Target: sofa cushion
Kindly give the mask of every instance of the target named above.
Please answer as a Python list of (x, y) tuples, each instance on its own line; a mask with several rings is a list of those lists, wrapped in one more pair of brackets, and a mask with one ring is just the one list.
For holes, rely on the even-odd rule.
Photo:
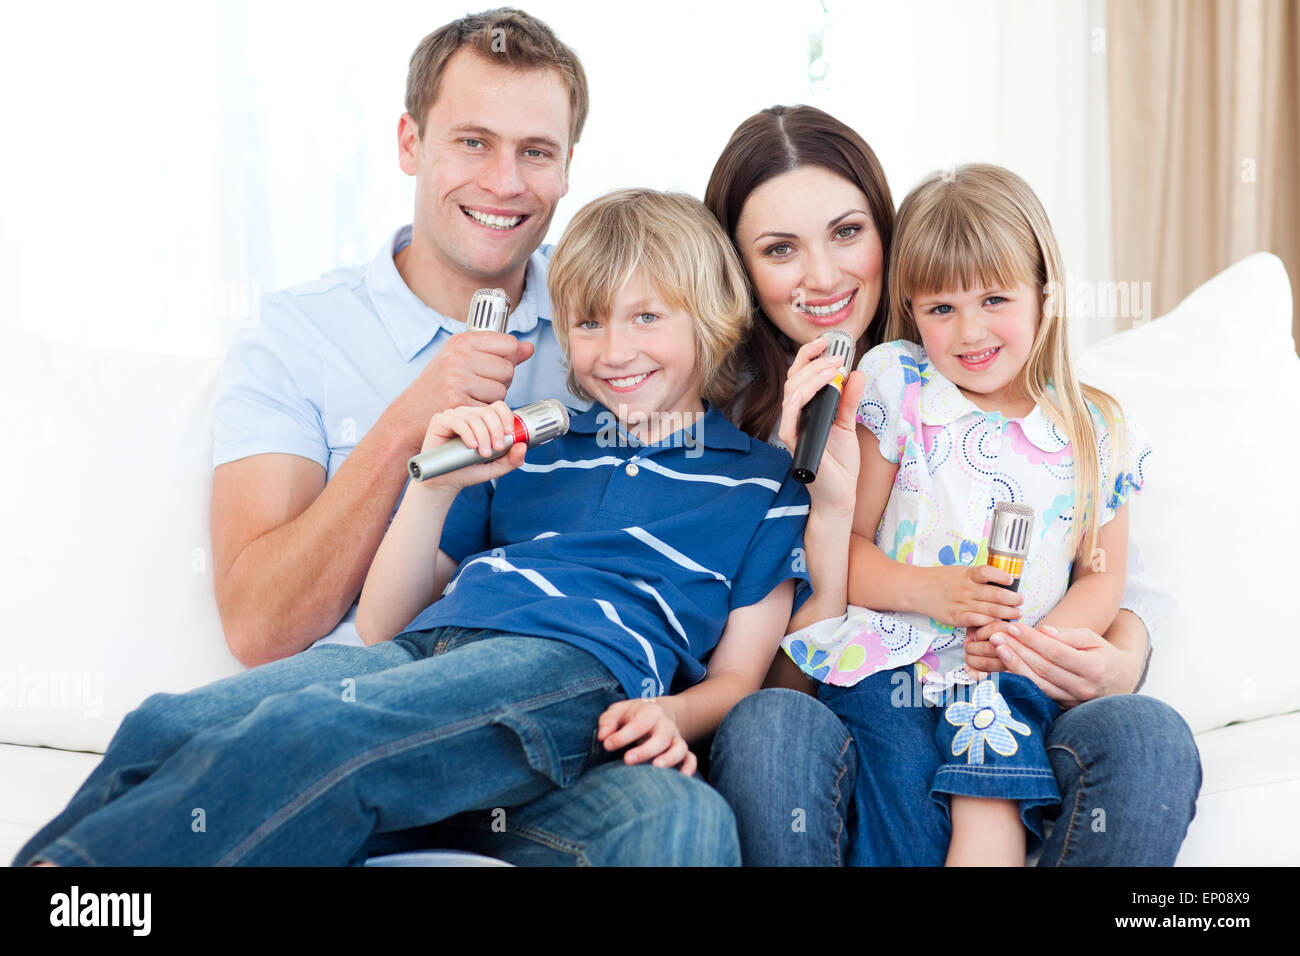
[(1300, 471), (1300, 363), (1292, 336), (1291, 289), (1280, 259), (1262, 252), (1246, 258), (1202, 285), (1167, 315), (1091, 346), (1078, 360), (1080, 379), (1109, 391), (1143, 424), (1154, 451), (1147, 465), (1147, 485), (1131, 506), (1131, 525), (1149, 576), (1171, 591), (1179, 606), (1160, 624), (1144, 693), (1161, 698), (1180, 711), (1194, 732), (1300, 709), (1300, 670), (1288, 664), (1297, 636), (1290, 548), (1300, 541), (1300, 506), (1296, 505)]
[(5, 541), (0, 560), (5, 625), (0, 644), (0, 742), (102, 752), (124, 715), (155, 690), (183, 691), (243, 669), (226, 647), (215, 603), (208, 518), (211, 483), (211, 409), (220, 361), (89, 348), (54, 342), (6, 323), (0, 327), (0, 424), (12, 463), (0, 472), (0, 521)]

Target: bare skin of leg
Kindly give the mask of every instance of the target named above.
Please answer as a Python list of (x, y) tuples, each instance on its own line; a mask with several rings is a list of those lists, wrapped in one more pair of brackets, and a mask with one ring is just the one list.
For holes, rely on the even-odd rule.
[(1025, 832), (1017, 802), (1003, 799), (951, 795), (950, 802), (952, 835), (945, 866), (994, 866), (1021, 867), (1025, 866), (1026, 846)]

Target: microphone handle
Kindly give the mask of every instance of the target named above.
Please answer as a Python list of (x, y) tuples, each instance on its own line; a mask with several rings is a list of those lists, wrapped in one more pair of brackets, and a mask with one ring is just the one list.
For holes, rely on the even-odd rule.
[(517, 441), (528, 442), (528, 434), (521, 419), (515, 415), (513, 432), (505, 433), (505, 448), (498, 450), (492, 447), (490, 456), (484, 457), (478, 449), (467, 447), (461, 439), (455, 438), (411, 458), (408, 464), (411, 477), (420, 482), (472, 465), (496, 460), (504, 456)]
[(815, 481), (818, 467), (826, 446), (830, 430), (836, 417), (842, 392), (832, 384), (826, 384), (801, 411), (798, 438), (792, 466), (792, 476), (798, 481), (805, 484)]

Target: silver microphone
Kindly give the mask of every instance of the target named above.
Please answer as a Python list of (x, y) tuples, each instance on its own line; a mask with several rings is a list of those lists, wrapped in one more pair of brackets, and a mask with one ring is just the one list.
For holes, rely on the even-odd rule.
[(483, 331), (505, 332), (511, 303), (509, 296), (500, 288), (478, 289), (472, 296), (468, 314), (467, 325), (470, 330)]
[(526, 442), (529, 449), (566, 434), (569, 428), (569, 416), (567, 408), (556, 399), (545, 399), (514, 411), (513, 430), (505, 434), (505, 446), (502, 450), (490, 449), (490, 456), (484, 457), (477, 448), (469, 448), (457, 437), (409, 459), (408, 470), (413, 479), (421, 482), (477, 463), (495, 460), (505, 455), (516, 442)]

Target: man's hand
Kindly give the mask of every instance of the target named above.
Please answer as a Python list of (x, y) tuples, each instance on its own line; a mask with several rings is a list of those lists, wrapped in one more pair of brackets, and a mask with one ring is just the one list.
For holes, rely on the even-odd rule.
[(965, 647), (967, 668), (977, 677), (993, 671), (1006, 671), (1027, 677), (1064, 710), (1086, 701), (1116, 693), (1130, 693), (1136, 684), (1138, 675), (1132, 672), (1130, 656), (1090, 629), (1045, 625), (1035, 628), (1022, 623), (998, 621), (968, 633)]
[(504, 400), (516, 367), (532, 355), (535, 347), (530, 343), (521, 342), (505, 332), (468, 331), (453, 335), (447, 340), (407, 389), (394, 401), (385, 414), (394, 418), (393, 424), (405, 447), (419, 447), (433, 414), (466, 405), (485, 405)]
[(625, 763), (636, 764), (652, 758), (654, 766), (668, 768), (677, 767), (687, 776), (694, 775), (698, 762), (680, 732), (670, 709), (663, 701), (656, 699), (629, 699), (612, 704), (599, 718), (597, 736), (608, 752), (634, 743), (639, 745), (623, 754)]

